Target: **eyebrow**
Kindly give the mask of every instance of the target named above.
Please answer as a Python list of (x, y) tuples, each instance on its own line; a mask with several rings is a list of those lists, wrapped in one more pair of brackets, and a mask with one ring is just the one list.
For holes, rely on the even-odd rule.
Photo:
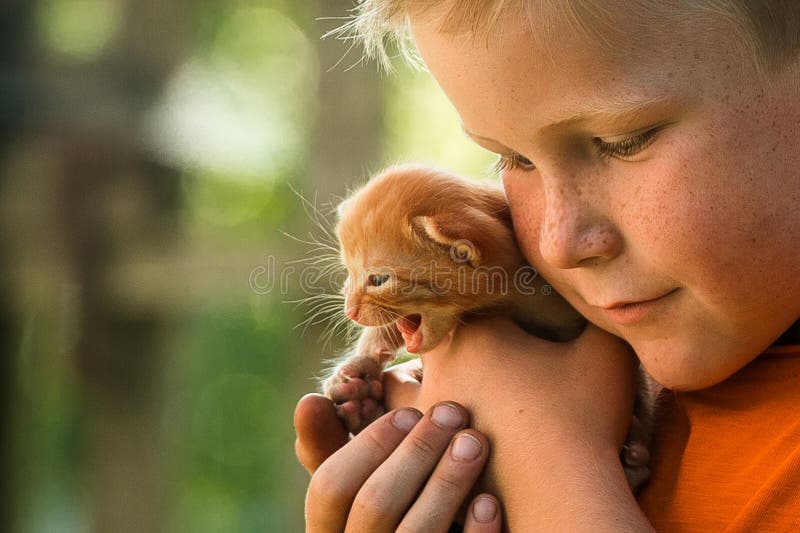
[[(612, 101), (604, 100), (596, 100), (584, 106), (582, 110), (566, 114), (542, 128), (543, 131), (557, 128), (590, 120), (602, 119), (611, 123), (631, 120), (637, 115), (654, 107), (676, 104), (676, 97), (669, 97), (639, 98), (620, 99)], [(495, 144), (507, 148), (501, 143), (494, 139), (470, 132), (462, 122), (461, 127), (464, 133), (472, 138)]]
[(486, 141), (490, 143), (496, 144), (500, 146), (504, 146), (494, 139), (487, 137), (482, 136), (472, 132), (468, 130), (462, 121), (461, 128), (464, 133), (472, 139)]

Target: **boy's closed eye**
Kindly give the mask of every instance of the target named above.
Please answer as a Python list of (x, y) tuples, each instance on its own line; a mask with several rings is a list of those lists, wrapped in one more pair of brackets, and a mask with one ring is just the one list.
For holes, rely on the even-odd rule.
[[(587, 104), (587, 111), (573, 113), (554, 121), (536, 132), (540, 138), (561, 139), (584, 155), (589, 154), (600, 159), (615, 159), (625, 161), (638, 156), (653, 144), (664, 129), (675, 122), (681, 110), (686, 111), (686, 102), (679, 98), (658, 98), (635, 103), (599, 102)], [(500, 155), (495, 167), (496, 172), (515, 170), (531, 171), (537, 166), (530, 157), (510, 148), (494, 139), (482, 136), (469, 130), (462, 123), (462, 128), (466, 135), (483, 148)]]
[(663, 128), (662, 124), (631, 135), (619, 140), (613, 141), (605, 140), (599, 137), (595, 137), (594, 139), (599, 155), (604, 158), (609, 157), (621, 159), (629, 158), (638, 154), (650, 146), (656, 139)]
[[(657, 125), (624, 137), (618, 140), (611, 141), (600, 137), (591, 138), (597, 154), (601, 159), (611, 158), (625, 160), (638, 155), (649, 147), (656, 139), (665, 125)], [(516, 170), (530, 171), (536, 168), (534, 162), (519, 153), (500, 153), (498, 159), (493, 168), (494, 172), (499, 173)]]

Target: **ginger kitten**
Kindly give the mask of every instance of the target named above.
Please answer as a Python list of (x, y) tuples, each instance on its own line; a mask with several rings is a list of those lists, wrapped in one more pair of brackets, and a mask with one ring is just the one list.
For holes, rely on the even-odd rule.
[(531, 333), (556, 341), (574, 339), (583, 329), (586, 321), (562, 297), (553, 292), (526, 262), (516, 244), (510, 212), (500, 184), (471, 181), (428, 166), (403, 165), (390, 168), (376, 176), (339, 206), (337, 231), (342, 261), (349, 274), (343, 290), (347, 317), (364, 327), (355, 348), (324, 383), (324, 392), (334, 400), (339, 414), (351, 432), (356, 433), (382, 413), (380, 376), (384, 366), (403, 345), (409, 353), (423, 353), (436, 346), (462, 319), (479, 314), (501, 314), (511, 318)]
[[(403, 345), (410, 353), (424, 353), (437, 345), (463, 319), (482, 314), (499, 314), (507, 316), (531, 333), (558, 342), (578, 337), (587, 321), (546, 283), (526, 262), (516, 244), (510, 211), (501, 184), (471, 181), (439, 169), (418, 165), (393, 166), (373, 178), (338, 207), (337, 235), (340, 245), (341, 259), (349, 274), (343, 289), (346, 315), (363, 328), (354, 348), (323, 383), (324, 393), (334, 401), (338, 415), (354, 435), (383, 413), (381, 375), (384, 367)], [(655, 398), (661, 388), (641, 369), (635, 412), (621, 458), (629, 483), (634, 493), (649, 477), (649, 445), (653, 430)]]

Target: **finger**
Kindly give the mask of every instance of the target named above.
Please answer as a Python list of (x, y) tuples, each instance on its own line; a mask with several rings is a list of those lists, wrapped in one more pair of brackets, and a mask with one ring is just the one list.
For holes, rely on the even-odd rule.
[(301, 463), (312, 475), (323, 461), (348, 442), (348, 432), (337, 416), (332, 401), (324, 396), (317, 394), (308, 394), (299, 401), (296, 407), (294, 415), (294, 422), (297, 438), (295, 444), (296, 455)]
[(351, 504), (368, 478), (390, 455), (419, 421), (422, 415), (414, 409), (399, 409), (383, 416), (368, 426), (345, 446), (341, 448), (320, 465), (312, 477), (307, 494), (306, 503), (306, 522), (307, 532), (344, 531)]
[[(489, 444), (484, 436), (473, 430), (466, 430), (459, 433), (453, 438), (447, 451), (442, 457), (420, 495), (404, 517), (398, 529), (405, 531), (447, 531), (452, 523), (482, 471), (488, 456)], [(480, 511), (486, 506), (479, 506)]]
[(471, 504), (465, 522), (464, 533), (493, 533), (500, 532), (502, 528), (502, 515), (498, 501), (494, 496), (487, 494), (481, 494), (476, 497)]
[[(374, 473), (364, 484), (354, 501), (348, 521), (348, 530), (359, 531), (380, 531), (393, 530), (397, 525), (428, 479), (448, 446), (454, 434), (468, 423), (468, 415), (464, 408), (451, 402), (443, 402), (433, 406), (394, 452)], [(467, 469), (472, 469), (472, 465), (467, 465)]]
[(392, 367), (384, 372), (382, 379), (384, 391), (384, 403), (387, 410), (390, 410), (404, 406), (412, 406), (419, 407), (417, 403), (421, 387), (418, 376), (421, 372), (421, 360), (418, 358)]

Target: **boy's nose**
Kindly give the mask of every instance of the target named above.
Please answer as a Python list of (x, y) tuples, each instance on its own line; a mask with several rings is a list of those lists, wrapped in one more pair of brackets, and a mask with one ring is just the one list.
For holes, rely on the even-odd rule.
[(560, 269), (568, 269), (591, 265), (607, 261), (617, 256), (622, 248), (622, 238), (615, 226), (592, 205), (582, 199), (580, 194), (570, 194), (563, 191), (558, 191), (552, 194), (546, 194), (546, 205), (540, 233), (540, 253), (547, 263)]

